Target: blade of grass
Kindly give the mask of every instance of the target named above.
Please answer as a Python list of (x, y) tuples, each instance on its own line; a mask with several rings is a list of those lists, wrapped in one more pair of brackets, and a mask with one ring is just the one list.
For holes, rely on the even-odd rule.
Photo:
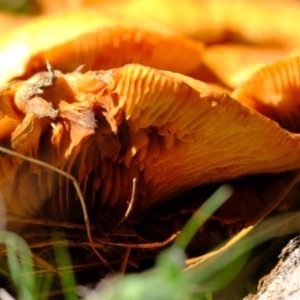
[[(33, 270), (32, 256), (29, 247), (25, 241), (21, 237), (14, 233), (6, 231), (0, 231), (0, 242), (6, 245), (7, 257), (10, 274), (13, 281), (18, 289), (19, 299), (23, 300), (35, 300), (37, 295), (36, 290), (36, 282)], [(21, 277), (25, 273), (32, 273), (32, 276), (27, 276)]]
[(39, 300), (47, 300), (49, 297), (49, 295), (51, 288), (54, 276), (55, 275), (51, 272), (44, 274), (41, 276), (37, 276), (37, 287), (39, 298)]
[(229, 243), (223, 247), (216, 251), (215, 255), (209, 257), (185, 271), (189, 277), (191, 282), (196, 283), (204, 283), (206, 289), (209, 285), (209, 279), (214, 278), (214, 274), (222, 273), (225, 268), (255, 247), (256, 246), (271, 238), (278, 236), (280, 228), (285, 226), (284, 235), (300, 231), (300, 213), (288, 213), (288, 214), (273, 217), (263, 221), (254, 228), (251, 227), (252, 230), (247, 230), (247, 235), (245, 235), (235, 243)]
[[(65, 300), (78, 300), (75, 289), (76, 287), (76, 282), (73, 270), (73, 268), (70, 268), (72, 265), (71, 259), (67, 248), (60, 245), (58, 245), (54, 247), (54, 251), (56, 263), (59, 268), (58, 270), (59, 272), (60, 280), (64, 297)], [(56, 238), (55, 236), (54, 239)]]
[(231, 196), (233, 191), (231, 187), (227, 185), (223, 185), (207, 200), (205, 202), (193, 215), (188, 221), (175, 241), (173, 245), (182, 249), (185, 249), (192, 238), (196, 233), (214, 212)]

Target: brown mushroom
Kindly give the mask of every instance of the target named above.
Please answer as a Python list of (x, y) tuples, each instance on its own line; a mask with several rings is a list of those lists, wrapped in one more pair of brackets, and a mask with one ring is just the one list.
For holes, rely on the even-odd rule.
[[(2, 143), (10, 146), (12, 150), (37, 158), (74, 175), (81, 185), (92, 218), (96, 217), (99, 211), (104, 208), (124, 211), (131, 196), (133, 178), (137, 179), (137, 198), (135, 210), (144, 209), (154, 204), (168, 199), (181, 192), (205, 183), (234, 178), (244, 175), (265, 172), (275, 173), (300, 168), (299, 158), (300, 146), (299, 136), (282, 129), (276, 122), (244, 106), (226, 94), (221, 93), (202, 82), (175, 73), (157, 70), (133, 64), (106, 71), (89, 72), (84, 74), (77, 72), (63, 75), (57, 72), (53, 85), (44, 86), (45, 82), (49, 83), (49, 74), (41, 73), (26, 82), (15, 83), (1, 92), (1, 105), (12, 110), (9, 117), (12, 123), (10, 130), (2, 134)], [(81, 208), (67, 180), (51, 171), (10, 156), (0, 156), (1, 188), (9, 211), (25, 216), (33, 214), (67, 220), (77, 220), (82, 218)]]
[(8, 34), (0, 39), (0, 84), (15, 78), (27, 78), (39, 71), (44, 70), (45, 59), (50, 60), (53, 67), (65, 72), (73, 71), (81, 65), (87, 70), (96, 70), (122, 66), (126, 63), (139, 63), (149, 66), (189, 74), (200, 66), (203, 47), (202, 43), (183, 38), (160, 26), (151, 26), (151, 31), (146, 24), (137, 27), (132, 23), (118, 21), (104, 17), (94, 11), (82, 11), (66, 14), (68, 13), (47, 17), (43, 16), (36, 20)]

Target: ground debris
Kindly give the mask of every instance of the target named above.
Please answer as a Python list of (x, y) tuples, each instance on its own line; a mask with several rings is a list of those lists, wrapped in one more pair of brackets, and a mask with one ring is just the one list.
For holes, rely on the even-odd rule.
[(283, 300), (287, 299), (292, 300), (296, 300), (300, 298), (300, 235), (290, 241), (285, 248), (284, 248), (279, 256), (279, 261), (275, 268), (267, 275), (260, 280), (258, 287), (258, 291), (256, 295), (250, 294), (243, 300), (264, 300), (268, 299), (279, 300)]

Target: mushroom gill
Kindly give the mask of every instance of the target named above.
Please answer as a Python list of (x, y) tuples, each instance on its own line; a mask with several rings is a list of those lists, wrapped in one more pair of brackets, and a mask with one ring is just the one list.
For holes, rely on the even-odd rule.
[[(183, 191), (205, 183), (234, 178), (244, 175), (265, 172), (276, 173), (300, 167), (299, 157), (300, 147), (299, 135), (290, 133), (280, 127), (276, 122), (249, 109), (230, 97), (197, 80), (178, 74), (154, 69), (135, 64), (131, 64), (106, 71), (75, 72), (67, 74), (56, 72), (56, 79), (49, 85), (49, 73), (39, 73), (29, 80), (9, 84), (0, 94), (1, 111), (5, 111), (6, 121), (10, 125), (1, 137), (2, 144), (17, 152), (42, 160), (69, 173), (77, 178), (81, 186), (91, 218), (95, 219), (101, 210), (107, 209), (124, 212), (130, 199), (133, 179), (137, 178), (137, 199), (134, 210), (142, 210), (154, 204), (168, 199)], [(64, 220), (78, 221), (82, 219), (81, 207), (68, 180), (51, 171), (13, 157), (1, 155), (0, 160), (0, 188), (5, 199), (8, 211), (22, 216), (35, 215)]]

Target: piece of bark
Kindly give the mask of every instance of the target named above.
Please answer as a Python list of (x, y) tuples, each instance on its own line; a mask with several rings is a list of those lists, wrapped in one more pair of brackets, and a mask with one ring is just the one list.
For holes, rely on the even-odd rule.
[(282, 300), (287, 299), (292, 300), (296, 300), (300, 298), (300, 235), (289, 242), (282, 252), (279, 257), (280, 259), (278, 263), (274, 269), (267, 275), (260, 280), (258, 287), (258, 291), (256, 295), (250, 294), (243, 300), (266, 300), (264, 299)]

